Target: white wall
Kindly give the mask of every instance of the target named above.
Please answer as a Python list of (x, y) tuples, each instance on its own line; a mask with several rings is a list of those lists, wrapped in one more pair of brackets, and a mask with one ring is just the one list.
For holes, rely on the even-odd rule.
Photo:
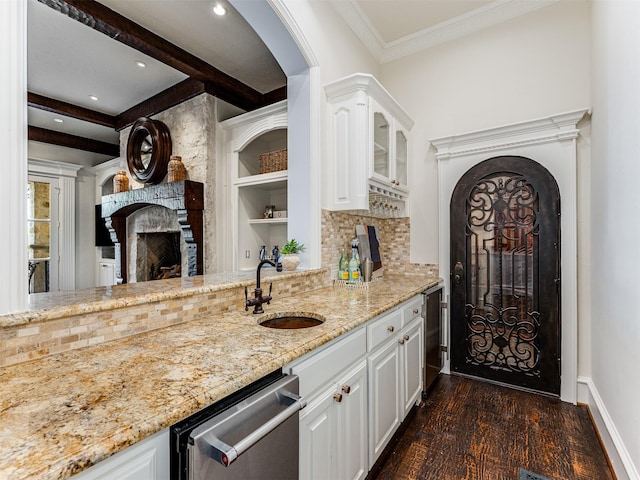
[[(582, 1), (563, 1), (457, 40), (382, 66), (381, 81), (415, 121), (411, 134), (411, 207), (411, 261), (423, 263), (439, 263), (437, 166), (434, 148), (429, 144), (430, 139), (539, 118), (549, 115), (590, 107), (590, 33), (590, 3)], [(578, 141), (578, 255), (579, 259), (578, 328), (578, 375), (589, 375), (590, 352), (589, 237), (589, 207), (588, 200), (590, 176), (589, 121), (579, 124), (582, 133)]]
[(96, 287), (96, 270), (98, 266), (96, 260), (95, 233), (95, 211), (94, 207), (96, 194), (95, 175), (91, 170), (82, 168), (78, 173), (76, 180), (75, 238), (76, 254), (75, 264), (76, 272), (76, 290)]
[(590, 84), (589, 40), (590, 30), (589, 3), (581, 1), (563, 1), (485, 30), (382, 66), (381, 82), (416, 122), (411, 134), (411, 190), (412, 262), (438, 263), (437, 201), (437, 165), (429, 139), (533, 119), (589, 106)]
[(321, 85), (356, 72), (369, 73), (377, 77), (379, 73), (380, 66), (368, 50), (360, 41), (331, 6), (330, 2), (316, 1), (283, 0), (295, 20), (314, 54), (321, 68)]
[(593, 383), (612, 422), (628, 453), (627, 470), (635, 471), (630, 478), (640, 478), (640, 410), (638, 406), (640, 394), (640, 312), (638, 308), (640, 256), (639, 250), (640, 226), (638, 219), (638, 180), (640, 176), (640, 20), (640, 3), (629, 1), (595, 1), (593, 5), (593, 84), (591, 220), (592, 251), (592, 352), (591, 375)]

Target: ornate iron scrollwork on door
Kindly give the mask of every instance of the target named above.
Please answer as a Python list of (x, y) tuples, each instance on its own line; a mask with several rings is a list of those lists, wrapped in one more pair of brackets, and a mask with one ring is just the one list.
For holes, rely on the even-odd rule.
[(535, 271), (534, 255), (539, 231), (537, 208), (537, 192), (524, 176), (501, 173), (483, 178), (472, 188), (467, 200), (467, 233), (470, 243), (469, 272), (471, 289), (466, 306), (467, 362), (496, 369), (523, 373), (527, 375), (539, 375), (540, 350), (539, 339), (540, 315), (537, 309), (537, 294), (533, 290)]

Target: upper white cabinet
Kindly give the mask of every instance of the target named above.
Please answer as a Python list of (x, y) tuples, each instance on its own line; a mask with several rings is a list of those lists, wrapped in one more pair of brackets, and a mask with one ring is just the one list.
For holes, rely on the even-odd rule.
[(261, 155), (281, 151), (287, 149), (287, 103), (284, 101), (220, 122), (225, 136), (225, 156), (227, 160), (230, 189), (230, 222), (232, 229), (230, 243), (233, 252), (232, 269), (237, 270), (255, 269), (258, 264), (260, 247), (264, 245), (269, 254), (276, 244), (281, 248), (287, 240), (287, 232), (288, 218), (283, 214), (277, 214), (270, 217), (264, 216), (267, 209), (278, 212), (286, 212), (288, 199), (288, 170), (280, 165), (277, 170), (265, 165), (265, 158), (261, 163)]
[(408, 194), (409, 156), (409, 132), (414, 123), (393, 98), (370, 74), (355, 74), (326, 85), (325, 90), (330, 108), (330, 145), (325, 182), (327, 186), (325, 204), (330, 210), (367, 210), (385, 216), (397, 216), (404, 213)]

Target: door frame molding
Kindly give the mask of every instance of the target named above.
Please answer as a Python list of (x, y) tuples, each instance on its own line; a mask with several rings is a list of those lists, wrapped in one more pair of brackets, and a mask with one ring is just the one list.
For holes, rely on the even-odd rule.
[[(561, 205), (561, 309), (562, 327), (561, 350), (561, 379), (560, 400), (576, 404), (577, 400), (578, 346), (577, 313), (577, 288), (578, 284), (577, 267), (577, 141), (580, 131), (577, 125), (587, 113), (588, 108), (513, 124), (429, 140), (437, 150), (439, 198), (439, 275), (444, 279), (446, 296), (450, 290), (449, 276), (450, 244), (450, 202), (454, 188), (462, 176), (471, 168), (481, 162), (495, 156), (510, 155), (527, 157), (543, 165), (555, 178), (560, 191)], [(445, 322), (445, 337), (449, 346), (449, 322)], [(446, 356), (445, 371), (449, 371), (449, 355)]]

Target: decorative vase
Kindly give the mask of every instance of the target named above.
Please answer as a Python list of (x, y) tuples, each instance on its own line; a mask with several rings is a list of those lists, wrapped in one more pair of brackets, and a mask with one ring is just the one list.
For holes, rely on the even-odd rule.
[(124, 170), (119, 170), (116, 174), (113, 179), (113, 189), (114, 193), (125, 192), (129, 190), (129, 179)]
[(291, 271), (296, 270), (300, 263), (300, 259), (298, 254), (282, 254), (280, 258), (280, 263), (281, 261), (284, 271)]
[(186, 180), (186, 168), (183, 163), (180, 156), (176, 155), (171, 155), (170, 160), (168, 164), (168, 175), (167, 180), (169, 183), (172, 182)]

